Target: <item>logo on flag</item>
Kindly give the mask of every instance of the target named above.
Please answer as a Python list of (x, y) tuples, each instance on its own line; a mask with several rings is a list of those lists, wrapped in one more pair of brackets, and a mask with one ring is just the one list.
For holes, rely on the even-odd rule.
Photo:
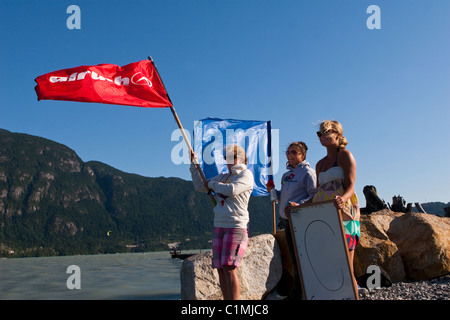
[(124, 105), (154, 108), (172, 107), (172, 104), (156, 69), (152, 61), (148, 60), (143, 60), (121, 67), (110, 64), (102, 64), (94, 66), (83, 66), (51, 72), (40, 76), (35, 79), (37, 83), (35, 89), (39, 99), (90, 102)]
[(207, 180), (221, 173), (228, 172), (224, 151), (224, 147), (228, 145), (235, 144), (239, 145), (244, 148), (248, 159), (247, 167), (253, 174), (255, 181), (252, 196), (261, 196), (268, 195), (266, 185), (269, 180), (273, 180), (272, 175), (278, 171), (278, 156), (272, 157), (272, 131), (278, 136), (278, 130), (271, 130), (271, 121), (251, 121), (228, 119), (208, 118), (196, 122), (194, 126), (194, 151), (197, 155), (201, 167)]
[(150, 87), (152, 87), (152, 85), (151, 81), (140, 72), (135, 74), (134, 74), (131, 79), (132, 83), (138, 85), (147, 85)]

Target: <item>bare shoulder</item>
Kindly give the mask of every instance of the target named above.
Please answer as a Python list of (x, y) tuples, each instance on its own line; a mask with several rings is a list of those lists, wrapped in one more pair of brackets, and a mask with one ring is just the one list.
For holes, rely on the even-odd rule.
[(338, 154), (338, 157), (353, 157), (352, 153), (348, 150), (346, 149), (342, 149), (344, 150), (340, 150)]
[(338, 163), (340, 164), (351, 163), (355, 163), (355, 160), (353, 155), (349, 150), (345, 149), (341, 150), (340, 150), (338, 154)]
[(323, 158), (317, 162), (315, 167), (316, 169), (316, 171), (318, 171), (320, 167), (321, 169), (322, 165), (323, 161), (324, 163), (325, 158), (325, 157)]

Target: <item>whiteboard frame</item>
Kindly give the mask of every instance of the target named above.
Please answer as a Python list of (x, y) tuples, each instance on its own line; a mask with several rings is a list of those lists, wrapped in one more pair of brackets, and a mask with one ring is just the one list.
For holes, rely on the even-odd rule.
[[(357, 300), (359, 299), (355, 281), (351, 273), (352, 269), (349, 262), (347, 242), (345, 237), (342, 218), (339, 212), (334, 205), (334, 200), (319, 202), (293, 207), (290, 212), (289, 219), (294, 248), (297, 261), (297, 266), (300, 277), (303, 294), (303, 299), (312, 300)], [(319, 230), (330, 231), (319, 235), (315, 234), (313, 230)], [(312, 243), (313, 239), (318, 239), (318, 243)], [(335, 269), (330, 268), (331, 265), (336, 265)], [(325, 249), (328, 253), (321, 254)], [(311, 243), (305, 245), (309, 240)], [(327, 268), (327, 271), (322, 271)]]

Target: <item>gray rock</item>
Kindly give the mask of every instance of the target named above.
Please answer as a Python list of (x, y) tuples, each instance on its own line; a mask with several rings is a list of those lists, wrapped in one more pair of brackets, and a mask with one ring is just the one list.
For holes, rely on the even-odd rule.
[[(281, 278), (282, 270), (282, 266), (281, 255), (279, 247), (273, 236), (269, 234), (266, 234), (250, 238), (246, 252), (242, 262), (238, 269), (238, 276), (240, 280), (240, 300), (259, 300), (275, 288)], [(181, 286), (181, 300), (218, 300), (223, 298), (220, 290), (218, 272), (211, 267), (212, 252), (205, 252), (188, 258), (183, 261), (180, 274)]]

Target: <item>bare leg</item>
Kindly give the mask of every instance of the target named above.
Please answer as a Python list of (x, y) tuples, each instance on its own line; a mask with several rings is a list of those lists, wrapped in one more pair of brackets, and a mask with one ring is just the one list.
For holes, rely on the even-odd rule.
[(348, 252), (348, 256), (349, 260), (350, 270), (353, 282), (354, 282), (355, 288), (357, 288), (357, 282), (354, 273), (353, 266), (354, 256), (355, 250), (349, 250)]
[(239, 292), (240, 288), (239, 281), (237, 274), (237, 269), (233, 266), (222, 266), (224, 268), (218, 269), (220, 285), (225, 300), (239, 300)]
[(227, 296), (228, 297), (227, 287), (226, 284), (226, 280), (224, 272), (222, 268), (218, 269), (217, 269), (219, 276), (219, 280), (220, 286), (223, 296), (223, 297), (225, 301)]

